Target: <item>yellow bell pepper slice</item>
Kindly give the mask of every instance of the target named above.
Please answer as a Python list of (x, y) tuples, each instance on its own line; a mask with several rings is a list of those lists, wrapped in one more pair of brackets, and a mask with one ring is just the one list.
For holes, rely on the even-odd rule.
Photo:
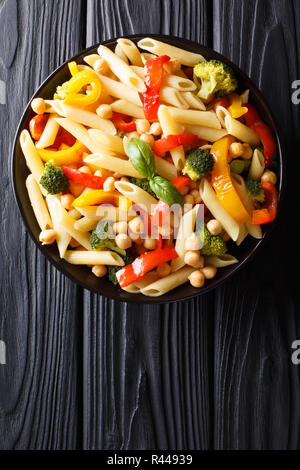
[(242, 106), (242, 98), (236, 93), (232, 93), (229, 97), (231, 104), (228, 108), (228, 110), (231, 116), (236, 119), (239, 118), (248, 112), (248, 108)]
[(63, 150), (38, 149), (37, 150), (41, 158), (45, 163), (51, 160), (58, 165), (66, 165), (80, 161), (82, 155), (86, 148), (81, 142), (77, 140), (73, 146)]
[[(66, 96), (64, 102), (67, 104), (80, 107), (90, 105), (97, 101), (101, 94), (101, 83), (95, 72), (91, 70), (82, 70), (72, 77), (67, 84), (66, 91)], [(80, 92), (84, 86), (88, 85), (92, 85), (92, 90), (85, 94)]]
[(80, 196), (73, 201), (73, 207), (81, 207), (95, 205), (105, 204), (109, 204), (120, 207), (121, 204), (122, 210), (127, 210), (131, 205), (131, 201), (125, 202), (126, 198), (118, 193), (114, 192), (107, 192), (103, 190), (92, 190)]
[(229, 146), (236, 140), (231, 136), (225, 136), (225, 137), (215, 142), (212, 146), (210, 152), (213, 156), (215, 162), (214, 167), (211, 173), (211, 183), (216, 193), (218, 199), (227, 212), (238, 222), (245, 222), (250, 219), (250, 215), (239, 196), (232, 182), (228, 160)]
[(79, 70), (76, 62), (74, 61), (70, 62), (69, 61), (68, 65), (70, 72), (72, 76), (72, 77), (79, 73)]

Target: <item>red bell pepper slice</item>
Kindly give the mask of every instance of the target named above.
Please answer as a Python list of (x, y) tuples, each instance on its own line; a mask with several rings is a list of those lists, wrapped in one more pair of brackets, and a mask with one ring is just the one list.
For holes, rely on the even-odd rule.
[(121, 287), (125, 287), (143, 278), (145, 274), (155, 268), (160, 264), (169, 261), (178, 257), (177, 253), (173, 247), (165, 247), (163, 248), (149, 251), (136, 258), (134, 262), (120, 269), (116, 274), (119, 283)]
[(216, 113), (216, 111), (219, 106), (221, 106), (227, 109), (229, 106), (229, 101), (227, 97), (224, 97), (222, 98), (215, 103), (213, 108)]
[(183, 187), (190, 186), (192, 182), (192, 181), (189, 177), (181, 175), (172, 180), (171, 182), (178, 190), (179, 191), (180, 191), (185, 188)]
[(278, 200), (278, 196), (277, 191), (275, 185), (269, 182), (261, 182), (261, 186), (265, 193), (265, 199), (262, 205), (262, 208), (258, 210), (254, 210), (252, 214), (252, 225), (260, 225), (272, 222), (275, 220), (277, 213)]
[(39, 140), (43, 132), (45, 127), (48, 120), (49, 115), (47, 114), (40, 114), (35, 116), (30, 120), (29, 125), (29, 130), (31, 135), (34, 140)]
[(255, 109), (251, 104), (245, 104), (244, 106), (248, 108), (248, 112), (245, 115), (246, 125), (251, 128), (256, 132), (262, 143), (264, 150), (265, 164), (266, 168), (270, 168), (272, 165), (272, 159), (276, 151), (276, 144), (272, 134), (270, 130), (266, 124), (261, 120), (259, 115)]
[(184, 145), (188, 145), (199, 146), (203, 145), (197, 135), (190, 133), (181, 133), (176, 135), (169, 135), (160, 139), (155, 141), (154, 146), (154, 151), (156, 155), (161, 155), (168, 151), (169, 151), (179, 146)]
[(50, 146), (58, 149), (62, 144), (65, 144), (71, 147), (75, 144), (76, 140), (76, 139), (73, 135), (66, 131), (65, 131), (58, 135), (57, 136), (52, 146)]
[(132, 117), (126, 115), (121, 113), (115, 112), (113, 112), (112, 119), (113, 122), (117, 129), (118, 129), (124, 132), (131, 132), (136, 131), (136, 124), (132, 119)]
[(101, 189), (103, 188), (103, 184), (106, 178), (92, 175), (70, 168), (66, 166), (62, 166), (62, 169), (67, 177), (72, 181), (83, 186), (93, 189)]
[(159, 107), (160, 101), (160, 89), (162, 84), (163, 78), (164, 73), (163, 64), (169, 61), (170, 57), (166, 55), (163, 55), (146, 61), (144, 68), (144, 75), (145, 79), (146, 91), (143, 95), (144, 103), (143, 101), (144, 114), (146, 119), (151, 120), (157, 119), (157, 112)]

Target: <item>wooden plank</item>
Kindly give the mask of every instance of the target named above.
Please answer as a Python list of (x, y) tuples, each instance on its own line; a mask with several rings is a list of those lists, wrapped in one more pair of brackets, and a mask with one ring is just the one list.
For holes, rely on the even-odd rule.
[(293, 105), (291, 99), (291, 82), (299, 78), (299, 40), (300, 14), (298, 1), (264, 1), (214, 0), (214, 48), (224, 54), (243, 69), (258, 85), (267, 99), (280, 126), (286, 144), (289, 169), (288, 194), (279, 225), (274, 232), (272, 239), (254, 261), (236, 277), (216, 291), (215, 320), (214, 389), (214, 447), (218, 449), (299, 449), (300, 404), (299, 400), (300, 370), (291, 362), (292, 342), (300, 337), (299, 310), (299, 292), (291, 274), (294, 262), (286, 251), (287, 231), (291, 221), (298, 210), (293, 189), (297, 186), (298, 162), (292, 157), (300, 151), (299, 124), (299, 107)]
[[(67, 58), (84, 47), (81, 35), (81, 0), (46, 1), (32, 0), (15, 1), (5, 0), (0, 11), (0, 32), (4, 31), (0, 44), (0, 79), (6, 83), (6, 105), (0, 104), (1, 151), (0, 166), (2, 190), (0, 194), (1, 215), (0, 274), (0, 296), (1, 302), (0, 337), (6, 344), (6, 365), (0, 365), (0, 449), (66, 449), (80, 447), (81, 429), (79, 422), (81, 414), (80, 390), (77, 386), (81, 371), (81, 362), (79, 355), (81, 348), (81, 325), (80, 306), (82, 302), (82, 291), (49, 264), (36, 248), (22, 224), (13, 196), (9, 178), (10, 156), (14, 134), (23, 109), (33, 92), (45, 77)], [(15, 39), (18, 45), (15, 54)]]
[[(85, 449), (201, 449), (210, 447), (212, 433), (210, 417), (212, 358), (209, 341), (212, 336), (212, 325), (211, 321), (213, 294), (187, 302), (163, 306), (142, 306), (118, 303), (85, 292), (84, 297), (84, 436), (83, 445)], [(101, 2), (89, 0), (87, 12), (87, 44), (91, 45), (105, 39), (122, 35), (143, 32), (171, 34), (190, 38), (209, 45), (210, 1), (200, 1), (116, 0), (105, 0)]]

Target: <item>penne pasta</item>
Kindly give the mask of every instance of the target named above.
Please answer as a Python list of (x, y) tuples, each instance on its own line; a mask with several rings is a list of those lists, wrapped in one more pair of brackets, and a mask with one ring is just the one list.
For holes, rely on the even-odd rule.
[(101, 45), (98, 49), (99, 54), (107, 63), (114, 74), (124, 83), (131, 88), (137, 91), (142, 93), (146, 91), (145, 85), (143, 81), (124, 61), (105, 46)]
[(150, 194), (139, 187), (129, 182), (117, 181), (115, 184), (116, 189), (128, 199), (132, 201), (137, 204), (144, 209), (146, 209), (149, 214), (151, 214), (154, 208), (158, 201), (152, 196)]
[(142, 102), (137, 91), (129, 87), (122, 83), (102, 75), (98, 75), (103, 87), (104, 92), (107, 94), (119, 99), (125, 100), (138, 106), (142, 106)]
[(64, 229), (61, 225), (61, 213), (63, 209), (57, 196), (49, 195), (45, 198), (48, 206), (52, 221), (54, 230), (55, 230), (57, 235), (56, 240), (59, 252), (60, 258), (64, 257), (67, 249), (71, 240), (71, 235), (66, 231)]
[(141, 66), (143, 66), (143, 64), (140, 51), (137, 47), (134, 42), (129, 39), (125, 38), (120, 38), (116, 41), (120, 47), (125, 55), (129, 60), (132, 65)]
[(126, 64), (130, 63), (128, 61), (128, 59), (126, 55), (119, 44), (117, 44), (114, 51), (116, 55), (122, 59), (122, 62), (123, 60)]
[(177, 47), (164, 43), (153, 38), (147, 38), (149, 37), (143, 39), (138, 42), (138, 47), (156, 55), (169, 55), (172, 59), (176, 59), (182, 64), (188, 66), (193, 66), (202, 61), (206, 59), (200, 54), (193, 53)]
[(55, 100), (53, 104), (54, 109), (59, 115), (69, 119), (73, 121), (87, 126), (93, 128), (98, 129), (108, 134), (115, 135), (116, 133), (116, 129), (114, 125), (111, 121), (107, 119), (103, 119), (96, 114), (92, 112), (83, 110), (79, 108), (72, 107), (63, 103), (59, 100)]
[(260, 225), (254, 225), (249, 221), (245, 223), (248, 232), (253, 238), (258, 239), (262, 239), (263, 237), (262, 230)]
[(249, 96), (250, 90), (248, 89), (244, 91), (240, 96), (242, 100), (242, 104), (247, 104), (249, 100)]
[(59, 117), (55, 114), (51, 114), (49, 117), (45, 127), (41, 136), (36, 145), (36, 149), (41, 149), (47, 147), (49, 147), (54, 143), (60, 126), (59, 125), (55, 120), (55, 117)]
[(86, 249), (89, 250), (91, 249), (90, 240), (89, 242), (90, 237), (89, 234), (83, 233), (75, 228), (76, 220), (72, 218), (70, 214), (63, 208), (61, 208), (60, 215), (60, 225), (65, 231)]
[(201, 139), (206, 140), (210, 142), (214, 142), (220, 139), (229, 133), (226, 129), (214, 129), (209, 127), (205, 127), (193, 125), (185, 125), (185, 131), (190, 133), (195, 134)]
[(91, 217), (82, 217), (74, 223), (74, 228), (79, 231), (82, 232), (88, 232), (94, 229), (98, 222), (98, 221), (102, 219), (99, 217), (89, 218)]
[(192, 80), (178, 76), (174, 75), (166, 75), (164, 79), (163, 83), (168, 86), (176, 89), (183, 92), (193, 91), (197, 88), (195, 84)]
[(205, 258), (206, 264), (205, 262), (206, 266), (213, 266), (217, 268), (220, 268), (230, 266), (230, 265), (238, 263), (238, 259), (237, 259), (233, 256), (229, 254), (224, 254), (226, 255), (218, 256), (207, 257)]
[(202, 111), (206, 111), (206, 108), (204, 104), (200, 98), (195, 94), (190, 91), (182, 91), (181, 94), (182, 97), (189, 106), (190, 108), (197, 109)]
[(173, 117), (175, 121), (180, 123), (208, 127), (216, 129), (221, 129), (221, 125), (215, 113), (208, 111), (189, 110), (175, 108), (171, 107), (168, 107), (169, 112)]
[(183, 109), (188, 109), (189, 107), (188, 103), (186, 101), (183, 96), (179, 91), (174, 88), (167, 86), (163, 86), (160, 91), (160, 101), (167, 104)]
[(155, 58), (156, 57), (155, 55), (150, 53), (144, 53), (146, 52), (142, 53), (141, 52), (141, 57), (143, 65), (145, 64), (147, 60), (150, 60)]
[(248, 176), (249, 178), (257, 180), (260, 180), (265, 168), (264, 156), (260, 150), (256, 149), (255, 149), (253, 153), (253, 157), (251, 163)]
[(163, 158), (156, 156), (155, 155), (155, 160), (156, 170), (159, 175), (170, 181), (177, 177), (178, 173), (175, 165), (174, 165), (167, 160)]
[(64, 256), (65, 260), (72, 264), (79, 265), (101, 265), (124, 266), (124, 262), (120, 255), (115, 252), (111, 251), (76, 251), (70, 250), (66, 252)]
[[(175, 121), (170, 112), (168, 106), (160, 105), (158, 112), (158, 117), (164, 136), (171, 134), (175, 134), (174, 135), (178, 134), (178, 130)], [(173, 161), (176, 168), (180, 170), (182, 169), (185, 163), (185, 155), (183, 147), (184, 146), (180, 146), (170, 151), (171, 156)]]
[(83, 60), (91, 67), (93, 68), (96, 61), (100, 60), (102, 58), (97, 54), (91, 54), (87, 56), (85, 56)]
[(147, 296), (155, 297), (160, 296), (187, 282), (190, 275), (196, 268), (188, 267), (186, 266), (173, 273), (150, 284), (145, 287), (142, 287), (140, 292)]
[(138, 281), (135, 282), (126, 287), (123, 287), (123, 290), (134, 294), (141, 293), (141, 290), (147, 287), (148, 285), (153, 283), (159, 279), (158, 273), (154, 272), (149, 272), (144, 276), (142, 280)]
[(200, 183), (199, 188), (200, 195), (204, 203), (208, 209), (212, 214), (221, 224), (232, 240), (236, 241), (238, 239), (241, 229), (241, 224), (235, 221), (231, 215), (225, 210), (219, 201), (212, 187), (206, 178), (202, 178)]
[(87, 129), (82, 125), (78, 123), (67, 118), (55, 118), (59, 125), (65, 129), (69, 132), (78, 140), (88, 148), (91, 152), (95, 153), (100, 150), (99, 149), (99, 145), (92, 139), (88, 133)]
[(124, 146), (123, 143), (123, 139), (117, 136), (113, 136), (109, 134), (107, 134), (97, 129), (89, 129), (88, 132), (90, 136), (99, 146), (103, 146), (104, 150), (119, 154), (125, 154)]
[(98, 168), (103, 168), (115, 172), (119, 173), (122, 175), (130, 176), (138, 178), (143, 178), (134, 168), (129, 160), (124, 160), (119, 158), (115, 155), (102, 152), (100, 153), (95, 153), (88, 156), (84, 158), (84, 162)]
[(175, 249), (179, 257), (171, 261), (171, 271), (173, 272), (178, 270), (185, 265), (184, 258), (186, 251), (185, 244), (186, 240), (194, 231), (195, 226), (198, 212), (200, 205), (196, 205), (188, 212), (181, 218), (176, 240)]
[[(44, 170), (44, 165), (40, 157), (39, 153), (38, 153), (29, 133), (27, 130), (22, 130), (20, 137), (20, 143), (26, 162), (27, 166), (34, 177), (37, 183), (39, 183)], [(46, 195), (47, 193), (45, 189), (41, 187), (41, 191), (43, 195)]]
[(143, 119), (145, 118), (143, 108), (132, 103), (128, 102), (124, 100), (118, 100), (111, 104), (111, 107), (113, 111), (132, 116), (139, 119)]
[(44, 230), (54, 228), (44, 199), (39, 185), (31, 173), (26, 180), (26, 186), (28, 193), (29, 198), (36, 218), (39, 225), (42, 231)]
[(82, 207), (78, 208), (79, 213), (83, 216), (87, 218), (95, 219), (99, 220), (106, 219), (115, 222), (119, 220), (119, 212), (118, 208), (112, 205), (104, 204), (102, 204), (98, 206), (90, 206)]

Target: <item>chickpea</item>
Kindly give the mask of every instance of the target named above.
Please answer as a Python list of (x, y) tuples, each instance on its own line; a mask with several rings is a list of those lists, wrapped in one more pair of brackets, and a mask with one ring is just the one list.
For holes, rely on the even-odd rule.
[(243, 155), (244, 149), (243, 144), (238, 142), (235, 142), (231, 144), (229, 148), (229, 156), (233, 158), (237, 158)]
[(144, 141), (152, 148), (154, 144), (154, 137), (152, 135), (142, 134), (140, 137), (140, 139)]
[(42, 245), (49, 245), (55, 242), (57, 234), (57, 232), (56, 231), (52, 229), (47, 229), (49, 230), (44, 230), (40, 232), (39, 239), (41, 243), (42, 241)]
[(106, 192), (110, 192), (114, 191), (115, 187), (115, 178), (111, 176), (111, 177), (106, 178), (106, 179), (103, 184), (103, 190)]
[(222, 230), (222, 226), (220, 222), (219, 221), (215, 219), (211, 219), (207, 224), (207, 228), (212, 235), (219, 235)]
[(94, 62), (93, 67), (96, 72), (100, 74), (106, 74), (109, 70), (109, 68), (106, 62), (101, 58), (100, 58)]
[(156, 247), (156, 241), (155, 239), (147, 238), (144, 241), (144, 247), (149, 250), (154, 250)]
[(85, 165), (81, 167), (77, 170), (83, 173), (89, 174), (93, 174), (92, 173), (89, 167)]
[(185, 249), (189, 251), (192, 251), (199, 250), (201, 246), (201, 242), (199, 238), (196, 234), (197, 233), (192, 233), (186, 240), (185, 245)]
[(244, 143), (243, 145), (243, 149), (242, 158), (247, 159), (247, 160), (252, 158), (253, 152), (252, 148), (251, 147), (248, 143)]
[(129, 228), (133, 233), (138, 234), (142, 233), (144, 229), (144, 225), (140, 217), (138, 216), (136, 217), (134, 217), (128, 224)]
[(216, 276), (217, 268), (213, 266), (209, 266), (209, 265), (201, 269), (201, 271), (204, 275), (205, 279), (211, 279)]
[(201, 271), (197, 270), (197, 271), (192, 272), (188, 278), (192, 286), (198, 288), (203, 287), (203, 286), (205, 282), (205, 277), (203, 273)]
[(184, 196), (184, 204), (189, 204), (193, 205), (194, 203), (194, 197), (190, 194), (188, 194)]
[(192, 189), (194, 190), (190, 191), (190, 195), (192, 195), (194, 199), (194, 201), (197, 205), (198, 204), (202, 201), (202, 199), (198, 190), (196, 189)]
[(36, 98), (32, 100), (31, 105), (33, 111), (38, 114), (41, 114), (45, 113), (46, 109), (46, 104), (43, 98)]
[(199, 251), (197, 250), (190, 250), (185, 253), (184, 260), (185, 264), (186, 264), (195, 268), (203, 268), (204, 266), (204, 258), (201, 256)]
[(150, 127), (149, 134), (156, 136), (157, 136), (161, 135), (162, 131), (162, 129), (160, 123), (156, 122), (153, 122)]
[(73, 195), (69, 194), (63, 194), (61, 197), (61, 203), (63, 207), (67, 210), (71, 210), (73, 206), (72, 205), (72, 204), (74, 200), (75, 199)]
[(115, 237), (115, 241), (118, 247), (125, 250), (131, 247), (132, 245), (132, 241), (128, 235), (124, 233), (120, 233)]
[(188, 194), (189, 190), (189, 189), (187, 186), (185, 187), (180, 191), (182, 195), (182, 196), (186, 196)]
[(105, 265), (96, 265), (92, 267), (92, 272), (95, 276), (100, 278), (106, 275), (107, 273), (107, 269)]
[(110, 105), (108, 104), (101, 104), (97, 109), (96, 111), (97, 115), (103, 119), (111, 119), (112, 115), (112, 109)]
[(270, 170), (265, 170), (261, 178), (261, 182), (266, 182), (271, 183), (275, 185), (277, 182), (277, 176), (274, 172)]
[(169, 275), (171, 271), (171, 268), (169, 264), (165, 262), (164, 262), (157, 267), (156, 271), (160, 278), (161, 277), (165, 277)]
[(123, 221), (118, 222), (114, 223), (113, 228), (114, 232), (117, 233), (122, 233), (127, 234), (128, 226), (127, 222)]
[(136, 129), (139, 134), (143, 134), (148, 132), (150, 129), (150, 123), (148, 120), (144, 119), (137, 119), (136, 122)]

